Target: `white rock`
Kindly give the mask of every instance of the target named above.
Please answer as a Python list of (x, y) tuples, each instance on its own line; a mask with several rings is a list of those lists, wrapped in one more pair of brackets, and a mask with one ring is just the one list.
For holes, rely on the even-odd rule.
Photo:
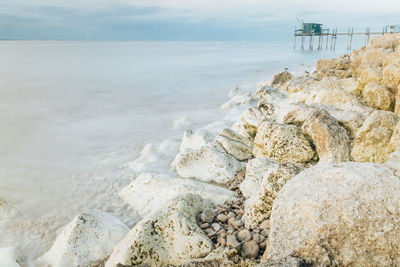
[(122, 189), (119, 194), (122, 200), (133, 208), (140, 216), (145, 216), (167, 204), (173, 199), (181, 195), (189, 193), (198, 194), (204, 198), (212, 200), (217, 204), (223, 204), (226, 200), (231, 199), (236, 197), (236, 193), (224, 188), (210, 184), (205, 183), (189, 179), (175, 178), (166, 175), (146, 173), (140, 175), (127, 186)]
[(248, 196), (244, 204), (244, 210), (245, 212), (242, 218), (246, 226), (254, 229), (258, 228), (261, 224), (269, 218), (271, 213), (273, 202), (281, 188), (291, 179), (301, 171), (304, 169), (300, 166), (292, 163), (282, 163), (278, 164), (273, 164), (267, 171), (263, 173), (261, 184), (254, 188), (255, 193)]
[(66, 267), (77, 266), (87, 266), (92, 262), (101, 260), (111, 254), (113, 248), (127, 233), (129, 229), (118, 219), (111, 215), (100, 211), (89, 211), (79, 215), (62, 230), (49, 251), (36, 260), (38, 266)]
[(221, 184), (225, 184), (234, 179), (235, 175), (242, 167), (239, 161), (230, 155), (226, 154), (220, 146), (216, 144), (209, 144), (197, 150), (189, 151), (181, 155), (176, 162), (176, 170), (179, 175), (184, 178), (194, 178), (206, 182), (215, 182)]
[(338, 121), (327, 112), (323, 110), (313, 112), (302, 125), (302, 131), (312, 139), (317, 151), (320, 161), (341, 162), (346, 161), (350, 161), (350, 139), (345, 128), (340, 125)]
[(225, 152), (239, 160), (245, 160), (251, 157), (252, 153), (253, 145), (253, 141), (249, 139), (244, 137), (237, 133), (229, 129), (224, 129), (221, 134), (216, 137), (216, 141), (221, 145)]
[(246, 171), (245, 178), (239, 187), (244, 197), (248, 198), (257, 194), (260, 186), (262, 182), (264, 174), (270, 169), (276, 166), (279, 166), (279, 162), (272, 159), (266, 158), (256, 158), (249, 160), (246, 166)]
[(354, 161), (365, 162), (373, 162), (382, 163), (386, 161), (389, 155), (393, 150), (390, 144), (390, 140), (396, 125), (399, 120), (398, 116), (392, 112), (386, 111), (376, 110), (366, 119), (362, 126), (358, 131), (355, 139), (352, 144), (351, 155)]
[(114, 249), (112, 254), (106, 263), (106, 267), (114, 267), (120, 264), (130, 266), (142, 265), (159, 266), (165, 266), (169, 264), (176, 265), (180, 265), (192, 259), (203, 258), (212, 251), (212, 242), (199, 227), (196, 221), (196, 215), (205, 209), (212, 209), (212, 202), (204, 200), (198, 195), (189, 194), (177, 198), (165, 208), (159, 210), (146, 217), (136, 225)]
[(181, 154), (189, 150), (196, 150), (213, 141), (214, 137), (212, 133), (208, 131), (204, 130), (198, 130), (194, 131), (189, 129), (185, 131), (182, 140), (179, 150)]
[(212, 133), (206, 130), (202, 129), (194, 131), (190, 129), (189, 129), (184, 132), (182, 140), (179, 148), (179, 152), (175, 157), (171, 164), (172, 169), (176, 170), (176, 163), (178, 159), (182, 156), (182, 154), (188, 151), (197, 150), (214, 140), (214, 137)]
[(257, 134), (254, 140), (254, 144), (253, 155), (256, 157), (263, 157), (272, 158), (278, 161), (283, 162), (305, 163), (313, 159), (315, 153), (308, 139), (304, 135), (299, 127), (292, 125), (281, 124), (270, 121), (264, 121), (259, 127)]
[(394, 174), (393, 169), (379, 164), (347, 162), (338, 164), (328, 163), (321, 163), (304, 171), (291, 180), (282, 188), (274, 202), (271, 218), (271, 226), (267, 250), (263, 257), (268, 259), (277, 260), (293, 255), (319, 266), (396, 266), (400, 265), (400, 251), (396, 245), (400, 239), (400, 179)]
[(20, 263), (22, 262), (21, 256), (20, 256), (18, 251), (13, 247), (4, 247), (0, 248), (0, 267), (21, 267)]

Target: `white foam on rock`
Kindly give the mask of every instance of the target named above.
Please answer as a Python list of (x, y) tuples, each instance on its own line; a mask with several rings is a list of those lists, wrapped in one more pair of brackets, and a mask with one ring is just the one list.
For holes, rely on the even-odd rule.
[(225, 188), (189, 179), (176, 178), (165, 174), (143, 173), (127, 186), (121, 190), (119, 194), (122, 200), (129, 205), (142, 216), (145, 216), (156, 210), (160, 209), (165, 204), (177, 197), (189, 193), (198, 194), (204, 198), (212, 200), (215, 204), (221, 204), (227, 200), (237, 197), (235, 193)]

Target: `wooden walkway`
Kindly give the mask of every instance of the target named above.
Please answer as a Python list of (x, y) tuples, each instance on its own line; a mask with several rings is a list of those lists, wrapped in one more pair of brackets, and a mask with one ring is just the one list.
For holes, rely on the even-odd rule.
[[(347, 50), (351, 50), (353, 38), (353, 36), (365, 36), (365, 46), (369, 44), (371, 35), (383, 35), (389, 33), (385, 29), (380, 32), (371, 32), (370, 28), (367, 28), (365, 32), (354, 32), (354, 29), (349, 29), (348, 32), (337, 32), (337, 28), (330, 31), (330, 29), (322, 29), (321, 33), (303, 33), (303, 30), (299, 29), (295, 30), (294, 35), (294, 49), (296, 49), (296, 38), (301, 36), (301, 49), (304, 50), (305, 41), (306, 37), (309, 37), (309, 49), (312, 50), (314, 49), (314, 39), (318, 39), (318, 44), (317, 49), (321, 50), (325, 47), (326, 51), (330, 48), (330, 50), (336, 50), (336, 41), (338, 36), (347, 36)], [(329, 38), (331, 41), (329, 46)]]

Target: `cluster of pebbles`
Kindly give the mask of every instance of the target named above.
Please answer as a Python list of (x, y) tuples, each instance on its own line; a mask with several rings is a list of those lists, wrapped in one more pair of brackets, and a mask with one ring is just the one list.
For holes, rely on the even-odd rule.
[(199, 226), (213, 242), (214, 248), (225, 247), (235, 250), (244, 258), (253, 259), (260, 259), (264, 253), (269, 232), (269, 220), (267, 220), (262, 223), (255, 229), (247, 229), (242, 219), (244, 212), (243, 204), (244, 200), (243, 196), (240, 191), (238, 186), (244, 178), (244, 171), (242, 171), (237, 174), (235, 179), (232, 183), (228, 185), (230, 190), (235, 191), (238, 195), (238, 199), (235, 201), (228, 201), (221, 205), (216, 206), (213, 210), (203, 210), (197, 217)]

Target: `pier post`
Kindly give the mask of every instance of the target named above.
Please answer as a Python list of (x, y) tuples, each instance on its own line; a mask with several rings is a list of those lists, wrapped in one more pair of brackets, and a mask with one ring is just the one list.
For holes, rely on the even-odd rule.
[(302, 34), (301, 47), (302, 50), (304, 50), (304, 34)]
[(335, 50), (336, 46), (337, 33), (337, 29), (335, 29), (334, 42), (333, 50)]
[(329, 29), (327, 29), (327, 33), (326, 44), (326, 50), (328, 50), (329, 36)]
[(349, 46), (349, 50), (351, 50), (352, 46), (352, 42), (354, 30), (352, 27), (351, 31), (350, 40)]
[(313, 43), (314, 43), (313, 39), (314, 33), (312, 32), (310, 36), (310, 40), (309, 47), (310, 50), (313, 50)]

